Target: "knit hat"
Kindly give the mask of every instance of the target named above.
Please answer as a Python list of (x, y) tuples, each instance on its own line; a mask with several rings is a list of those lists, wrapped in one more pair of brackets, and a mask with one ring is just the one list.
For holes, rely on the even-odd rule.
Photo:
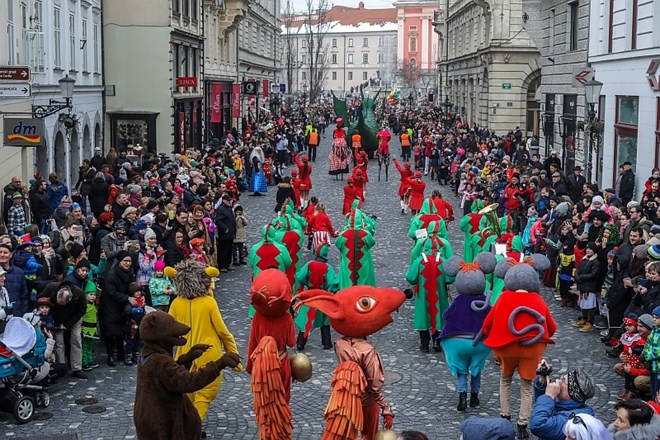
[(655, 317), (660, 317), (660, 306), (657, 306), (653, 309), (652, 314)]
[(586, 245), (586, 249), (590, 249), (591, 250), (595, 253), (597, 253), (597, 246), (594, 242), (590, 242)]
[(135, 282), (131, 282), (128, 287), (129, 295), (133, 295), (135, 292), (140, 291), (144, 291), (144, 289), (139, 283)]
[(651, 259), (656, 260), (660, 260), (660, 245), (656, 245), (648, 247), (648, 255)]
[(137, 208), (130, 206), (125, 209), (122, 215), (122, 218), (126, 218), (130, 213), (136, 212), (138, 211)]
[(649, 247), (645, 244), (640, 244), (642, 245), (638, 245), (633, 248), (633, 254), (637, 259), (644, 260), (648, 259), (649, 255), (647, 251), (648, 251)]
[(654, 326), (652, 316), (649, 314), (642, 314), (638, 319), (638, 323), (643, 325), (643, 326), (649, 330), (652, 330)]
[(650, 229), (650, 233), (655, 234), (656, 234), (660, 233), (660, 225), (654, 224)]
[(322, 243), (317, 249), (316, 253), (318, 258), (322, 259), (327, 262), (328, 260), (329, 247), (327, 243)]
[(86, 296), (92, 293), (97, 295), (97, 288), (96, 284), (92, 281), (88, 280), (84, 288), (84, 295)]
[(201, 238), (194, 238), (190, 240), (190, 246), (194, 248), (198, 246), (200, 246), (204, 244), (205, 240)]
[(165, 263), (163, 260), (159, 260), (154, 263), (154, 271), (163, 271), (165, 267)]
[(147, 204), (146, 207), (147, 210), (150, 210), (158, 206), (158, 202), (156, 200), (152, 199), (150, 199)]
[(69, 251), (70, 255), (75, 259), (77, 259), (82, 253), (85, 250), (83, 246), (77, 243), (73, 243)]
[(136, 184), (132, 184), (127, 186), (128, 190), (132, 193), (130, 194), (135, 194), (139, 192), (141, 189), (142, 188), (138, 185)]
[(85, 267), (90, 270), (91, 270), (91, 265), (89, 261), (85, 258), (83, 258), (76, 264), (75, 268), (76, 270), (80, 268)]
[(515, 177), (515, 179), (520, 180), (520, 174), (518, 173), (513, 173), (512, 177), (510, 178), (514, 179)]
[(126, 258), (127, 257), (131, 257), (129, 258), (133, 259), (133, 257), (130, 252), (129, 252), (126, 250), (122, 250), (117, 254), (116, 261), (120, 262)]
[(12, 196), (12, 199), (21, 199), (23, 198), (23, 194), (22, 193), (17, 191), (18, 192), (14, 192)]
[(145, 231), (144, 237), (145, 241), (153, 237), (156, 237), (156, 234), (153, 229), (149, 228), (146, 228), (146, 233)]
[(567, 374), (568, 393), (572, 400), (581, 403), (583, 403), (590, 398), (594, 396), (595, 392), (595, 385), (590, 375), (589, 375), (580, 368), (579, 368)]
[(148, 227), (147, 223), (143, 220), (138, 220), (133, 228), (134, 230), (139, 232), (140, 231), (144, 229), (147, 229)]

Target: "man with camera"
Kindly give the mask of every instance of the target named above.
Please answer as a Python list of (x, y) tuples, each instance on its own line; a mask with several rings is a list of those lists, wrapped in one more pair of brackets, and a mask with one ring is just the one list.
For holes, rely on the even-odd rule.
[(587, 400), (593, 397), (595, 393), (595, 385), (592, 377), (580, 368), (570, 371), (554, 381), (551, 377), (553, 369), (544, 358), (537, 369), (537, 376), (534, 382), (535, 400), (530, 421), (530, 432), (541, 440), (564, 440), (566, 437), (562, 431), (571, 414), (579, 414), (584, 413), (594, 416), (594, 410), (586, 404)]

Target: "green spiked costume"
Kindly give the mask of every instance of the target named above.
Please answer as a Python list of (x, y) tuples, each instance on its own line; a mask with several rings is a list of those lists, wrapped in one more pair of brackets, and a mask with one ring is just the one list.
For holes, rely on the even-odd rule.
[(448, 239), (446, 223), (443, 218), (437, 213), (437, 209), (431, 198), (424, 199), (424, 201), (419, 213), (412, 218), (409, 229), (409, 237), (416, 240), (416, 231), (422, 229), (426, 229), (431, 222), (435, 222), (439, 228), (437, 235), (445, 239)]
[[(338, 285), (339, 290), (356, 285), (364, 285), (375, 286), (375, 275), (372, 256), (370, 250), (374, 246), (375, 241), (365, 224), (359, 225), (359, 210), (353, 208), (348, 216), (348, 226), (339, 235), (334, 244), (340, 252), (339, 280)], [(367, 217), (362, 214), (362, 218)]]

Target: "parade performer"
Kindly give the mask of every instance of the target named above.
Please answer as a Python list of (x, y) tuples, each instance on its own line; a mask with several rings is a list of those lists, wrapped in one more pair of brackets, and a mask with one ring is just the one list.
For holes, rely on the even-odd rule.
[[(485, 248), (478, 251), (479, 252), (488, 252), (491, 248), (491, 243), (506, 244), (506, 251), (504, 255), (495, 255), (498, 262), (505, 258), (511, 258), (516, 261), (520, 262), (525, 256), (521, 236), (510, 234), (503, 234), (499, 236), (493, 236)], [(490, 286), (491, 293), (490, 300), (491, 305), (496, 303), (504, 289), (504, 280), (493, 273), (487, 276)]]
[(454, 220), (453, 206), (443, 198), (439, 190), (433, 190), (431, 196), (433, 202), (436, 208), (436, 212), (448, 223)]
[(444, 261), (453, 256), (453, 251), (450, 243), (447, 239), (440, 237), (441, 228), (440, 223), (433, 221), (426, 227), (427, 235), (416, 239), (411, 252), (411, 258), (410, 263), (416, 260), (423, 252), (427, 254), (435, 254), (439, 251)]
[(259, 431), (259, 440), (281, 439), (286, 440), (291, 439), (292, 425), (292, 417), (289, 405), (291, 386), (291, 366), (286, 347), (293, 347), (295, 343), (295, 326), (289, 309), (292, 303), (292, 289), (285, 274), (277, 269), (266, 269), (254, 278), (250, 290), (250, 304), (255, 310), (250, 329), (248, 341), (248, 362), (245, 369), (251, 376), (251, 389), (254, 395), (254, 410)]
[(250, 156), (250, 161), (252, 164), (252, 175), (250, 181), (250, 186), (249, 190), (253, 192), (253, 195), (258, 196), (267, 192), (267, 182), (263, 167), (265, 160), (265, 156), (261, 147), (255, 146)]
[(356, 218), (359, 218), (358, 210), (352, 209), (349, 215), (347, 227), (341, 232), (335, 242), (335, 245), (340, 252), (339, 279), (339, 289), (357, 285), (366, 285), (375, 286), (375, 274), (373, 264), (373, 259), (370, 250), (374, 245), (375, 241), (372, 234), (358, 223), (356, 224)]
[[(321, 440), (373, 440), (378, 430), (379, 420), (379, 412), (384, 418), (384, 429), (392, 429), (394, 415), (383, 393), (384, 379), (384, 370), (381, 358), (377, 350), (366, 338), (393, 322), (391, 313), (399, 308), (405, 300), (405, 294), (395, 289), (360, 286), (341, 290), (334, 295), (324, 290), (310, 290), (301, 292), (298, 297), (300, 305), (305, 305), (320, 310), (328, 316), (333, 329), (343, 336), (334, 343), (335, 352), (340, 364), (335, 370), (331, 379), (332, 395), (324, 413), (326, 428)], [(361, 431), (362, 437), (357, 433)]]
[(355, 189), (356, 194), (356, 198), (360, 200), (362, 205), (365, 200), (365, 192), (366, 180), (362, 170), (359, 166), (354, 168), (351, 176), (349, 176), (353, 178), (353, 186)]
[[(316, 256), (315, 260), (308, 262), (297, 271), (296, 278), (300, 286), (304, 286), (307, 289), (320, 289), (334, 293), (338, 290), (338, 282), (336, 273), (332, 266), (328, 264), (329, 245), (323, 242), (316, 250)], [(332, 348), (332, 342), (330, 332), (329, 321), (326, 315), (315, 309), (303, 305), (298, 311), (294, 321), (299, 332), (297, 338), (297, 349), (302, 351), (305, 347), (310, 331), (316, 328), (320, 328), (321, 334), (322, 345), (324, 349), (328, 349)]]
[[(308, 153), (307, 151), (308, 156), (312, 162), (315, 162), (316, 158), (317, 149), (319, 144), (319, 135), (318, 130), (312, 126), (306, 134), (307, 141)], [(306, 129), (307, 132), (307, 126)]]
[(469, 213), (462, 218), (459, 225), (460, 229), (464, 232), (464, 260), (467, 262), (472, 262), (475, 256), (472, 245), (472, 237), (480, 231), (481, 222), (484, 216), (478, 212), (485, 206), (482, 199), (476, 199), (471, 206), (472, 213)]
[(297, 284), (295, 278), (295, 274), (301, 263), (305, 236), (302, 229), (296, 227), (295, 222), (292, 222), (288, 216), (280, 216), (275, 218), (271, 224), (277, 237), (277, 241), (283, 244), (286, 248), (291, 259), (291, 263), (284, 270), (291, 285), (296, 292), (297, 290)]
[(252, 270), (253, 279), (261, 272), (269, 268), (276, 268), (283, 271), (292, 264), (292, 260), (288, 250), (278, 239), (278, 235), (270, 224), (263, 227), (261, 233), (262, 239), (251, 247), (249, 255), (249, 265)]
[(348, 173), (349, 165), (351, 158), (351, 152), (346, 143), (346, 135), (342, 118), (337, 118), (336, 121), (337, 126), (333, 132), (333, 145), (329, 157), (329, 175), (342, 175)]
[(408, 161), (410, 159), (411, 151), (411, 132), (403, 126), (402, 131), (399, 137), (402, 150), (402, 154), (401, 156), (404, 161)]
[(377, 136), (378, 144), (378, 148), (377, 153), (380, 155), (389, 156), (389, 142), (391, 139), (391, 135), (389, 131), (384, 127), (378, 132)]
[(366, 185), (369, 181), (368, 174), (368, 157), (364, 150), (358, 158), (356, 166), (352, 169), (352, 174), (355, 183), (357, 181), (357, 177), (361, 175), (363, 183), (362, 185), (363, 199), (366, 199)]
[(316, 254), (320, 246), (324, 244), (330, 244), (330, 237), (338, 235), (338, 233), (333, 228), (331, 220), (326, 212), (325, 204), (319, 203), (316, 207), (315, 214), (309, 218), (308, 228), (312, 236), (312, 248)]
[(422, 171), (415, 171), (414, 178), (408, 178), (409, 185), (410, 199), (408, 206), (412, 214), (416, 215), (421, 208), (424, 200), (424, 192), (426, 184), (422, 179)]
[(354, 129), (351, 138), (352, 147), (354, 152), (353, 157), (353, 161), (355, 167), (362, 151), (362, 137), (357, 129)]
[(415, 239), (416, 239), (416, 231), (422, 229), (427, 229), (427, 228), (431, 222), (435, 222), (439, 227), (439, 231), (436, 233), (441, 237), (447, 239), (447, 230), (445, 221), (437, 211), (436, 205), (433, 202), (433, 198), (426, 198), (423, 203), (419, 213), (412, 218), (409, 229), (409, 237)]
[[(297, 208), (301, 207), (302, 202), (301, 195), (301, 187), (302, 181), (299, 176), (298, 170), (294, 169), (291, 172), (291, 185), (293, 189), (295, 196), (294, 206)], [(284, 185), (284, 183), (280, 183), (279, 185)]]
[(478, 255), (473, 263), (464, 263), (460, 257), (453, 257), (444, 263), (445, 276), (453, 277), (458, 294), (444, 313), (445, 322), (439, 337), (445, 353), (446, 362), (452, 375), (457, 377), (457, 389), (459, 396), (458, 411), (465, 411), (467, 407), (468, 377), (470, 375), (470, 407), (475, 407), (479, 405), (479, 395), (482, 372), (487, 358), (491, 350), (481, 340), (481, 328), (490, 308), (488, 297), (484, 294), (486, 290), (486, 281), (485, 274), (491, 273), (495, 269), (496, 260), (491, 253), (483, 253)]
[(155, 311), (148, 314), (142, 319), (139, 332), (143, 345), (140, 358), (137, 364), (137, 380), (133, 416), (137, 437), (141, 440), (164, 439), (197, 440), (202, 436), (202, 423), (198, 411), (185, 393), (195, 394), (216, 381), (224, 368), (238, 368), (240, 360), (236, 353), (228, 352), (217, 358), (207, 362), (200, 368), (193, 369), (193, 364), (212, 347), (206, 344), (193, 345), (186, 354), (181, 354), (175, 362), (172, 355), (175, 346), (187, 345), (188, 340), (183, 337), (191, 331), (190, 327), (176, 321), (173, 317), (162, 311)]
[(411, 164), (407, 161), (402, 167), (395, 157), (392, 161), (400, 174), (400, 183), (398, 191), (398, 194), (400, 198), (401, 209), (401, 213), (405, 214), (407, 211), (410, 198), (409, 188), (410, 188), (409, 178), (413, 177), (414, 173), (411, 169)]
[(312, 171), (312, 167), (309, 163), (309, 159), (307, 156), (303, 156), (301, 161), (299, 153), (294, 158), (294, 159), (299, 171), (300, 181), (300, 205), (303, 209), (307, 206), (309, 199), (309, 193), (312, 188), (311, 175)]
[(429, 353), (429, 345), (432, 337), (434, 341), (434, 351), (440, 351), (440, 346), (436, 339), (444, 324), (443, 312), (449, 307), (449, 299), (446, 284), (450, 281), (446, 278), (443, 266), (443, 259), (440, 253), (430, 254), (422, 252), (420, 256), (412, 262), (406, 274), (406, 280), (416, 287), (414, 295), (414, 317), (413, 326), (415, 331), (419, 332), (420, 338), (420, 350), (425, 353)]
[[(191, 371), (195, 371), (218, 359), (226, 352), (238, 354), (238, 350), (234, 337), (227, 328), (222, 318), (218, 305), (213, 295), (215, 287), (213, 279), (219, 275), (218, 269), (211, 267), (207, 267), (193, 260), (185, 260), (177, 264), (176, 268), (166, 267), (164, 272), (173, 281), (176, 297), (172, 302), (168, 313), (177, 321), (190, 327), (190, 332), (186, 343), (178, 347), (174, 356), (177, 360), (198, 344), (207, 344), (211, 346), (196, 359), (192, 363)], [(204, 388), (189, 395), (202, 420), (206, 415), (210, 404), (218, 394), (222, 383), (222, 373), (216, 379)], [(234, 371), (242, 371), (243, 367), (239, 364)]]
[(342, 211), (342, 215), (346, 215), (350, 212), (352, 204), (356, 201), (361, 206), (363, 200), (358, 197), (358, 193), (354, 185), (354, 180), (352, 176), (348, 176), (346, 184), (343, 188), (344, 197), (343, 198)]
[(550, 265), (550, 261), (544, 255), (534, 254), (520, 262), (508, 258), (499, 262), (495, 269), (495, 275), (504, 279), (505, 289), (485, 319), (482, 330), (486, 338), (484, 343), (493, 350), (501, 365), (500, 392), (501, 416), (510, 419), (511, 386), (513, 373), (517, 370), (521, 379), (520, 390), (520, 410), (518, 420), (518, 438), (529, 438), (527, 427), (529, 422), (533, 401), (532, 381), (536, 375), (536, 369), (542, 358), (547, 345), (554, 343), (551, 339), (556, 330), (556, 324), (544, 300), (539, 294), (541, 285), (539, 280), (538, 271), (546, 270)]

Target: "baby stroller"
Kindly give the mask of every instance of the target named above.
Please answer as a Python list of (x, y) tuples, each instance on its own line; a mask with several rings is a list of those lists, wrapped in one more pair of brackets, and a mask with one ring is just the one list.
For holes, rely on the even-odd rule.
[[(50, 397), (46, 387), (31, 384), (39, 369), (45, 362), (44, 356), (46, 349), (46, 342), (40, 330), (32, 325), (25, 319), (16, 317), (9, 320), (0, 341), (0, 410), (13, 414), (18, 423), (28, 423), (33, 416), (35, 404), (46, 408), (50, 402)], [(23, 394), (21, 390), (37, 391), (35, 398)]]

